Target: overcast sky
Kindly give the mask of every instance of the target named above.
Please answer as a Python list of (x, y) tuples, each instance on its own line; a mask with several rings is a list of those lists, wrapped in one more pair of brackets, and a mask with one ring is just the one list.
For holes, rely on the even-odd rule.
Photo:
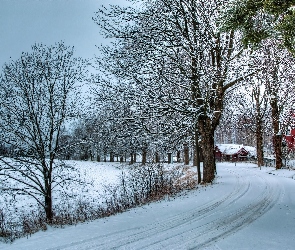
[(22, 52), (30, 51), (31, 46), (35, 43), (43, 43), (51, 45), (62, 40), (68, 45), (74, 45), (76, 50), (76, 56), (81, 56), (85, 58), (90, 58), (98, 53), (95, 46), (105, 42), (99, 34), (99, 27), (93, 22), (92, 18), (101, 5), (118, 4), (130, 4), (123, 0), (0, 0), (0, 68), (6, 62), (10, 60), (19, 58)]

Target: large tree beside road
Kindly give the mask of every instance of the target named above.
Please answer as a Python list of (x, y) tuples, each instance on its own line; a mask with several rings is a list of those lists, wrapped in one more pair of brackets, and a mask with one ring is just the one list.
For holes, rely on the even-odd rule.
[(180, 0), (155, 0), (153, 1), (142, 1), (141, 8), (122, 8), (118, 6), (112, 6), (109, 10), (102, 8), (98, 11), (94, 20), (100, 27), (105, 37), (114, 39), (113, 46), (103, 48), (104, 57), (99, 61), (101, 66), (109, 69), (111, 73), (120, 79), (124, 79), (132, 83), (139, 91), (139, 95), (152, 97), (156, 108), (160, 111), (189, 118), (189, 123), (196, 150), (200, 135), (204, 158), (203, 182), (209, 183), (215, 178), (214, 133), (222, 115), (224, 98), (235, 85), (253, 73), (243, 62), (246, 52), (239, 42), (238, 33), (232, 32), (221, 34), (217, 27), (221, 7), (228, 1)]

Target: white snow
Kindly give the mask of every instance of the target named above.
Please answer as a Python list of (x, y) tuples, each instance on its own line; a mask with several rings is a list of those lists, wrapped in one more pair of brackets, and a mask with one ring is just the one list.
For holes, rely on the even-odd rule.
[(260, 171), (256, 165), (248, 163), (224, 163), (217, 164), (218, 177), (213, 185), (199, 186), (196, 190), (190, 191), (179, 196), (133, 209), (118, 215), (75, 226), (68, 226), (62, 229), (50, 228), (44, 232), (39, 232), (28, 238), (19, 239), (11, 244), (0, 243), (0, 250), (15, 250), (28, 249), (32, 250), (53, 249), (146, 249), (247, 249), (267, 250), (272, 249), (294, 249), (295, 237), (294, 233), (295, 225), (295, 198), (294, 194), (295, 186), (295, 171), (286, 169), (280, 170), (263, 167)]
[[(87, 200), (89, 201), (93, 199), (95, 203), (100, 203), (104, 201), (106, 196), (105, 192), (109, 187), (118, 183), (120, 175), (122, 171), (118, 162), (111, 163), (84, 161), (64, 161), (76, 168), (79, 172), (78, 176), (84, 181), (84, 179), (87, 183), (80, 185), (75, 182), (66, 188), (65, 193), (72, 197), (74, 196), (81, 201)], [(7, 216), (9, 216), (11, 221), (18, 221), (18, 218), (33, 211), (38, 211), (38, 204), (32, 197), (20, 195), (0, 194), (0, 207)], [(71, 198), (67, 198), (60, 192), (54, 190), (53, 198), (54, 200), (53, 205), (62, 203), (65, 206), (75, 207)]]

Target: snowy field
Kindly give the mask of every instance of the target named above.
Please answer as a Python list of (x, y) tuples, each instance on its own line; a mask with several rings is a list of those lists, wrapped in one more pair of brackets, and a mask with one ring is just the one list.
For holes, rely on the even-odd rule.
[[(67, 188), (66, 193), (71, 197), (75, 196), (76, 199), (83, 200), (95, 199), (95, 201), (102, 200), (105, 195), (105, 190), (109, 185), (113, 185), (118, 183), (118, 179), (122, 171), (120, 167), (119, 163), (103, 163), (84, 161), (65, 161), (69, 164), (76, 167), (79, 172), (78, 176), (82, 180), (87, 182), (87, 185), (78, 185), (74, 183)], [(2, 194), (0, 197), (0, 209), (2, 209), (6, 215), (8, 215), (11, 217), (16, 216), (20, 216), (31, 210), (33, 211), (37, 209), (37, 204), (35, 200), (27, 196), (16, 195), (16, 196)], [(62, 200), (66, 197), (59, 192), (57, 192), (57, 195), (53, 195), (54, 204), (60, 204), (61, 202), (65, 205), (70, 205), (65, 203), (69, 202), (70, 204), (70, 199), (66, 200)]]
[[(113, 191), (118, 185), (122, 172), (122, 165), (118, 163), (101, 163), (85, 161), (65, 161), (69, 165), (74, 166), (77, 171), (75, 171), (76, 180), (80, 180), (82, 182), (75, 181), (70, 183), (63, 189), (59, 188), (54, 190), (53, 195), (53, 206), (57, 216), (58, 221), (55, 222), (56, 226), (66, 224), (75, 224), (85, 220), (89, 220), (89, 216), (93, 216), (94, 210), (103, 209), (109, 206), (109, 202), (113, 197)], [(33, 197), (8, 193), (0, 193), (0, 232), (8, 232), (12, 235), (8, 238), (0, 238), (0, 241), (5, 241), (33, 233), (46, 227), (44, 220), (44, 210)], [(0, 176), (0, 184), (2, 176)]]
[[(295, 197), (294, 193), (295, 187), (295, 171), (285, 169), (276, 171), (272, 168), (265, 167), (260, 170), (253, 164), (245, 163), (217, 163), (218, 176), (214, 184), (206, 186), (200, 186), (196, 189), (182, 194), (176, 197), (153, 203), (132, 209), (124, 213), (75, 226), (68, 226), (62, 229), (50, 228), (46, 231), (37, 233), (28, 238), (21, 238), (10, 244), (0, 243), (0, 250), (15, 250), (28, 249), (32, 250), (53, 249), (83, 250), (90, 249), (217, 249), (257, 249), (261, 250), (272, 249), (295, 249)], [(107, 174), (100, 180), (105, 180), (109, 177), (114, 178), (115, 174), (121, 171), (111, 166), (112, 175)]]

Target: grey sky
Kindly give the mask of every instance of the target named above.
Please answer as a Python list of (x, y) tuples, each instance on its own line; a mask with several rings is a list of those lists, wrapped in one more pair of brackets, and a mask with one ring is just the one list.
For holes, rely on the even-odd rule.
[(102, 38), (99, 34), (99, 28), (92, 20), (94, 13), (102, 5), (108, 6), (110, 4), (130, 4), (123, 0), (33, 0), (0, 0), (0, 68), (6, 62), (10, 60), (19, 58), (22, 52), (30, 51), (30, 47), (35, 43), (43, 43), (50, 45), (62, 40), (68, 45), (74, 45), (76, 50), (76, 55), (86, 58), (93, 57), (97, 50), (95, 45), (99, 45), (104, 42)]

